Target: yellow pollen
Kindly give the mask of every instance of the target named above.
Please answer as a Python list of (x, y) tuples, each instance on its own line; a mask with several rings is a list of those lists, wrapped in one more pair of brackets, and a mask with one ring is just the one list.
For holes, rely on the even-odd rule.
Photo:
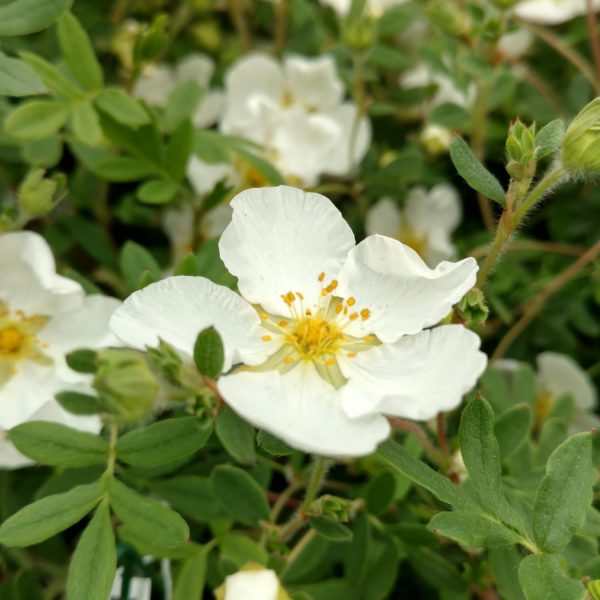
[(360, 312), (361, 319), (363, 320), (363, 321), (368, 319), (370, 315), (370, 310), (368, 309), (362, 309)]
[(304, 300), (304, 297), (302, 293), (298, 291), (297, 290), (296, 294), (300, 300)]
[(338, 314), (342, 312), (343, 308), (341, 304), (340, 304), (336, 306), (335, 311)]
[(329, 358), (325, 360), (326, 365), (331, 366), (335, 365), (335, 360), (333, 358)]
[(346, 355), (350, 358), (352, 358), (356, 357), (357, 353), (355, 352), (350, 352)]
[(321, 291), (321, 295), (324, 297), (325, 296), (327, 296), (328, 292), (327, 288), (323, 288)]
[(281, 328), (282, 326), (282, 328), (287, 326), (288, 324), (288, 322), (283, 320), (278, 323)]
[(354, 305), (356, 301), (354, 297), (349, 297), (346, 302), (348, 306), (354, 306)]
[(0, 355), (9, 355), (17, 352), (21, 347), (25, 341), (25, 337), (21, 331), (15, 327), (10, 326), (0, 331)]
[(318, 277), (318, 281), (320, 282), (324, 282), (323, 281), (325, 277), (325, 273), (323, 272), (322, 271)]
[(289, 356), (286, 356), (284, 360), (285, 365), (286, 364), (290, 364), (294, 362), (294, 361), (293, 357)]
[(265, 341), (269, 341), (273, 338), (269, 335), (263, 335), (262, 338)]
[(363, 341), (369, 342), (373, 341), (375, 339), (374, 336), (369, 334), (363, 338), (365, 340)]
[(296, 297), (293, 292), (290, 291), (286, 294), (286, 298), (288, 301), (290, 303), (295, 301)]
[(308, 316), (301, 319), (295, 322), (293, 331), (289, 332), (286, 336), (286, 342), (294, 347), (302, 359), (309, 360), (313, 360), (325, 354), (335, 354), (339, 348), (339, 343), (342, 338), (342, 333), (340, 329), (336, 324), (320, 318)]
[(332, 280), (330, 284), (326, 287), (327, 292), (331, 292), (337, 288), (338, 284), (337, 280)]
[(354, 312), (349, 315), (349, 319), (352, 321), (357, 319), (359, 315), (358, 314), (357, 312)]
[(306, 309), (305, 313), (307, 316), (311, 316), (312, 314), (312, 313), (311, 309)]
[(263, 313), (259, 313), (261, 314), (259, 315), (261, 319), (267, 319), (269, 315), (265, 312), (261, 312)]

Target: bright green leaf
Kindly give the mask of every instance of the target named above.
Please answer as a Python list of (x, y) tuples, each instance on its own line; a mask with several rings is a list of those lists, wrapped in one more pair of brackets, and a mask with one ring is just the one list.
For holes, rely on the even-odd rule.
[(62, 102), (50, 100), (34, 100), (21, 105), (8, 115), (4, 123), (5, 132), (16, 139), (25, 140), (30, 140), (46, 138), (56, 134), (62, 128), (70, 113), (70, 107)]
[(215, 426), (215, 431), (219, 439), (229, 454), (237, 461), (243, 463), (253, 463), (256, 459), (254, 444), (254, 428), (235, 413), (232, 409), (225, 405), (221, 409), (217, 418)]
[(502, 413), (496, 420), (494, 424), (494, 434), (497, 439), (501, 458), (507, 456), (518, 447), (521, 442), (525, 439), (529, 432), (532, 420), (531, 409), (528, 405), (517, 405)]
[(145, 204), (159, 205), (171, 202), (175, 197), (179, 189), (179, 185), (177, 182), (168, 180), (152, 180), (144, 183), (138, 187), (136, 194), (138, 199)]
[(49, 91), (37, 74), (24, 61), (14, 58), (8, 57), (0, 51), (0, 96), (12, 96), (16, 97), (48, 93)]
[(538, 160), (552, 154), (559, 148), (565, 133), (565, 124), (561, 117), (550, 122), (541, 129), (537, 134), (535, 138), (536, 153), (536, 157)]
[(137, 100), (129, 96), (125, 91), (120, 88), (114, 87), (107, 87), (102, 90), (95, 100), (96, 105), (99, 109), (107, 114), (120, 123), (136, 128), (149, 122), (150, 118), (149, 114)]
[(45, 59), (36, 54), (28, 52), (21, 52), (20, 55), (22, 59), (41, 79), (48, 89), (47, 91), (52, 91), (58, 95), (68, 98), (75, 98), (81, 96), (82, 90), (75, 85), (64, 73)]
[(93, 147), (97, 146), (101, 143), (103, 135), (97, 113), (91, 102), (85, 101), (76, 104), (71, 115), (71, 126), (76, 139), (82, 143)]
[(72, 0), (16, 0), (0, 6), (0, 36), (14, 36), (23, 35), (39, 31), (52, 25), (61, 14), (71, 6)]
[(207, 565), (207, 551), (203, 548), (192, 556), (183, 560), (179, 569), (175, 582), (173, 592), (173, 600), (188, 600), (202, 597), (205, 584)]

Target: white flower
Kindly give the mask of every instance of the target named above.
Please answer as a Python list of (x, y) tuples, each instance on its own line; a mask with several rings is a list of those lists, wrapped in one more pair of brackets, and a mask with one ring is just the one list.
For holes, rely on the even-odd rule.
[(421, 132), (420, 137), (421, 143), (430, 155), (435, 156), (448, 152), (453, 138), (452, 132), (447, 128), (434, 123), (426, 123)]
[[(386, 11), (394, 6), (398, 6), (407, 2), (407, 0), (366, 0), (366, 9), (372, 16), (379, 17)], [(341, 16), (345, 16), (349, 13), (352, 2), (352, 0), (321, 0), (322, 4), (330, 6)]]
[[(560, 24), (587, 13), (587, 0), (522, 0), (513, 9), (514, 13), (523, 20), (538, 24), (555, 25)], [(594, 10), (600, 9), (600, 0), (592, 0), (592, 5)]]
[(396, 203), (386, 198), (379, 200), (368, 212), (366, 222), (366, 230), (368, 234), (379, 234), (398, 239), (415, 250), (430, 267), (435, 267), (440, 261), (455, 258), (456, 250), (451, 240), (451, 235), (461, 221), (461, 207), (458, 194), (454, 188), (447, 184), (438, 184), (428, 191), (421, 187), (412, 188), (406, 199), (404, 209), (400, 210)]
[(315, 185), (322, 174), (346, 176), (363, 157), (370, 143), (370, 123), (365, 117), (357, 118), (357, 107), (352, 103), (343, 101), (344, 89), (331, 56), (312, 58), (288, 55), (281, 64), (265, 54), (254, 53), (239, 60), (227, 73), (225, 79), (225, 109), (220, 129), (225, 133), (239, 135), (257, 143), (264, 147), (267, 158), (273, 162), (283, 174), (305, 185)]
[(519, 58), (529, 50), (534, 40), (533, 34), (527, 28), (522, 28), (515, 31), (503, 34), (498, 42), (498, 48), (502, 54), (511, 58)]
[(475, 85), (471, 84), (466, 90), (460, 89), (449, 75), (434, 70), (428, 65), (424, 63), (420, 63), (400, 76), (399, 83), (405, 89), (425, 87), (435, 84), (438, 88), (428, 104), (432, 107), (445, 103), (452, 103), (467, 109), (471, 107), (475, 99), (476, 91)]
[(46, 420), (59, 422), (82, 430), (99, 431), (101, 422), (95, 417), (79, 417), (63, 410), (53, 398), (59, 390), (82, 388), (89, 378), (76, 373), (67, 368), (64, 356), (67, 352), (80, 347), (96, 347), (108, 344), (114, 339), (108, 330), (108, 319), (119, 303), (114, 299), (96, 295), (85, 297), (81, 286), (74, 281), (56, 274), (54, 259), (50, 249), (42, 237), (32, 232), (17, 232), (0, 235), (0, 467), (13, 468), (32, 464), (30, 460), (19, 453), (6, 438), (6, 431), (19, 424), (31, 420)]
[(208, 127), (216, 123), (220, 116), (223, 106), (223, 92), (209, 90), (211, 80), (214, 69), (214, 63), (208, 56), (200, 54), (190, 54), (173, 67), (165, 64), (148, 65), (134, 86), (133, 95), (144, 100), (150, 105), (164, 108), (167, 104), (171, 92), (180, 84), (187, 81), (192, 81), (199, 85), (205, 92), (192, 118), (193, 123), (198, 127)]
[[(129, 581), (129, 587), (127, 596), (128, 600), (150, 600), (151, 597), (152, 583), (151, 579), (143, 577), (132, 577)], [(112, 588), (109, 596), (109, 600), (120, 600), (122, 596), (123, 574), (123, 567), (119, 567), (116, 572)]]
[(572, 426), (572, 431), (584, 431), (600, 426), (600, 417), (593, 414), (597, 404), (597, 395), (593, 384), (586, 372), (569, 356), (552, 352), (545, 352), (538, 355), (537, 360), (538, 371), (536, 380), (537, 386), (537, 401), (546, 412), (551, 408), (553, 402), (561, 396), (567, 394), (572, 398), (575, 409), (575, 417)]
[(213, 324), (222, 336), (225, 348), (225, 372), (240, 362), (243, 366), (220, 378), (217, 385), (226, 402), (244, 418), (303, 451), (332, 456), (368, 455), (388, 435), (390, 426), (382, 413), (426, 421), (439, 412), (454, 409), (485, 367), (486, 356), (478, 351), (479, 337), (459, 324), (433, 328), (474, 284), (478, 264), (471, 257), (457, 263), (442, 262), (432, 271), (411, 248), (391, 238), (374, 235), (355, 246), (353, 233), (333, 204), (323, 196), (283, 186), (246, 190), (232, 200), (233, 218), (220, 240), (220, 256), (231, 273), (237, 277), (240, 295), (200, 277), (173, 277), (150, 285), (129, 297), (111, 319), (112, 330), (124, 341), (139, 348), (156, 345), (159, 337), (190, 357), (197, 332)]
[(281, 586), (276, 573), (272, 570), (266, 569), (259, 565), (249, 564), (240, 571), (226, 577), (223, 584), (215, 593), (217, 600), (289, 600), (289, 596)]

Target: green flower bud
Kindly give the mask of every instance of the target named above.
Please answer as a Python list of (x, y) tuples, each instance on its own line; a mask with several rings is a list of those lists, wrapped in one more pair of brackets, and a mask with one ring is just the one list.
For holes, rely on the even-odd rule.
[(489, 311), (483, 292), (477, 288), (472, 288), (461, 300), (457, 306), (458, 311), (460, 316), (464, 319), (466, 323), (474, 323), (483, 324), (488, 317)]
[(510, 125), (509, 132), (506, 142), (506, 150), (510, 161), (513, 161), (522, 165), (526, 165), (535, 159), (535, 144), (536, 128), (535, 123), (528, 127), (524, 125), (518, 118), (515, 122)]
[(165, 46), (168, 40), (166, 30), (168, 23), (168, 16), (164, 14), (159, 14), (154, 19), (152, 23), (148, 28), (141, 32), (135, 41), (133, 51), (134, 63), (138, 64), (146, 62), (150, 62), (156, 58)]
[(159, 381), (152, 371), (145, 354), (139, 351), (128, 349), (108, 349), (98, 352), (97, 359), (98, 366), (94, 380), (93, 385), (105, 410), (112, 415), (111, 420), (115, 422), (135, 422), (143, 419), (152, 411), (161, 389)]
[(34, 218), (43, 216), (49, 213), (55, 206), (54, 198), (58, 185), (57, 181), (44, 178), (45, 171), (42, 169), (35, 169), (29, 173), (21, 185), (18, 192), (18, 202), (21, 209), (27, 217)]
[(313, 501), (306, 512), (312, 516), (324, 516), (332, 518), (338, 521), (345, 522), (349, 521), (350, 501), (333, 495), (324, 495), (314, 501)]
[(600, 580), (593, 580), (595, 581), (591, 581), (588, 585), (588, 591), (592, 598), (592, 600), (600, 600)]
[(365, 18), (348, 23), (344, 29), (343, 36), (344, 41), (349, 48), (358, 51), (366, 50), (372, 46), (376, 39), (376, 33), (374, 24), (369, 18)]
[(427, 4), (426, 10), (427, 14), (432, 22), (445, 32), (453, 36), (459, 36), (465, 33), (469, 28), (470, 24), (470, 20), (466, 13), (460, 11), (453, 3), (447, 2), (447, 0), (433, 0)]
[(562, 143), (562, 163), (566, 169), (576, 174), (600, 174), (600, 98), (596, 98), (580, 111), (568, 128)]

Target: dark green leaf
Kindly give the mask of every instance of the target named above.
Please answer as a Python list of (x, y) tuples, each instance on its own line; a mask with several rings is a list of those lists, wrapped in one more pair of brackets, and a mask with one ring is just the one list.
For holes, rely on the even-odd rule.
[(75, 392), (66, 391), (56, 394), (56, 400), (67, 411), (77, 415), (92, 415), (102, 412), (102, 406), (99, 400), (94, 396)]
[(106, 441), (97, 435), (77, 430), (58, 423), (42, 421), (29, 421), (10, 429), (9, 437), (18, 450), (27, 456), (43, 464), (71, 467), (85, 466), (103, 463), (108, 461), (109, 447)]
[(500, 183), (480, 162), (473, 153), (467, 144), (462, 138), (457, 136), (452, 142), (450, 149), (450, 156), (458, 172), (472, 188), (481, 193), (486, 197), (504, 206), (504, 192)]
[(243, 524), (255, 527), (260, 520), (268, 520), (270, 512), (269, 506), (264, 491), (254, 479), (246, 472), (238, 468), (228, 465), (219, 465), (212, 471), (211, 478), (214, 490), (219, 500), (231, 517)]
[(80, 349), (69, 352), (66, 356), (67, 365), (73, 370), (79, 373), (83, 373), (92, 374), (96, 372), (97, 368), (97, 355), (96, 351), (88, 349)]
[(186, 119), (181, 122), (179, 126), (175, 129), (168, 143), (166, 150), (166, 166), (173, 180), (178, 181), (182, 180), (185, 175), (187, 166), (192, 150), (194, 138), (194, 129), (190, 121)]
[(72, 0), (45, 0), (41, 3), (40, 0), (15, 0), (7, 4), (0, 6), (0, 36), (14, 36), (23, 35), (39, 31), (48, 27), (66, 10), (70, 7)]
[(217, 330), (212, 326), (201, 331), (198, 335), (195, 342), (193, 354), (195, 363), (198, 370), (201, 374), (214, 379), (220, 375), (223, 369), (224, 363), (224, 349), (222, 340)]
[(150, 117), (148, 113), (138, 101), (128, 95), (125, 91), (120, 88), (114, 87), (107, 87), (102, 90), (95, 100), (96, 106), (115, 120), (121, 123), (135, 128), (150, 122)]
[(519, 579), (527, 600), (583, 600), (586, 595), (585, 589), (581, 583), (565, 576), (561, 570), (559, 557), (554, 555), (543, 555), (529, 555), (521, 561), (519, 568)]
[(48, 89), (36, 73), (23, 61), (15, 58), (11, 58), (0, 52), (0, 96), (14, 96), (16, 97), (48, 93)]
[(498, 442), (501, 457), (507, 456), (518, 447), (528, 434), (531, 424), (531, 408), (527, 405), (519, 405), (511, 408), (501, 414), (496, 420), (494, 424), (494, 434)]
[(205, 583), (207, 566), (207, 550), (201, 549), (192, 556), (183, 560), (176, 578), (173, 593), (173, 600), (188, 600), (202, 598)]
[(367, 55), (367, 60), (371, 65), (384, 69), (399, 70), (403, 70), (412, 64), (410, 55), (403, 51), (383, 45), (374, 45), (369, 51)]
[(536, 153), (536, 157), (538, 160), (549, 155), (554, 153), (559, 147), (565, 134), (565, 124), (561, 117), (550, 122), (541, 129), (537, 134), (535, 138)]
[(108, 502), (104, 501), (97, 508), (93, 517), (84, 531), (78, 543), (69, 566), (68, 575), (66, 584), (67, 600), (106, 600), (110, 593), (115, 575), (117, 561), (115, 543)]
[(215, 426), (215, 431), (219, 439), (229, 454), (237, 461), (243, 463), (253, 463), (256, 459), (254, 444), (255, 429), (235, 413), (232, 409), (225, 405), (221, 409), (217, 418)]
[(180, 124), (184, 120), (192, 117), (198, 106), (204, 92), (200, 86), (194, 81), (183, 81), (175, 87), (169, 96), (165, 112), (165, 121), (166, 127), (170, 130), (176, 129)]
[(47, 87), (47, 91), (52, 91), (59, 95), (69, 98), (75, 98), (82, 95), (82, 90), (75, 85), (67, 76), (56, 67), (43, 58), (35, 54), (28, 52), (21, 52), (20, 55), (23, 60), (41, 79)]
[(179, 188), (179, 184), (177, 182), (169, 180), (152, 180), (144, 183), (137, 189), (136, 194), (138, 199), (145, 204), (159, 205), (166, 204), (174, 200)]
[(9, 546), (27, 546), (39, 543), (66, 529), (79, 521), (98, 504), (104, 492), (103, 484), (102, 486), (100, 481), (90, 484), (78, 486), (65, 493), (47, 496), (23, 508), (4, 522), (0, 528), (0, 543)]
[(148, 271), (156, 281), (162, 277), (162, 272), (158, 264), (150, 252), (141, 245), (129, 240), (122, 248), (120, 259), (120, 267), (128, 287), (132, 291), (138, 289), (138, 285), (144, 272)]
[(257, 444), (267, 452), (275, 456), (286, 456), (293, 453), (294, 449), (265, 430), (259, 430), (257, 437)]
[(309, 525), (320, 535), (326, 539), (336, 542), (348, 542), (352, 540), (353, 534), (352, 532), (348, 527), (336, 520), (328, 517), (309, 517)]
[(379, 515), (383, 513), (393, 500), (396, 489), (396, 481), (393, 475), (387, 471), (382, 471), (371, 478), (365, 490), (364, 495), (368, 511), (372, 514)]
[(190, 417), (171, 418), (154, 423), (146, 427), (134, 430), (126, 434), (119, 439), (115, 447), (118, 459), (134, 466), (152, 467), (164, 464), (188, 457), (205, 445), (211, 433), (211, 422), (190, 416)]

